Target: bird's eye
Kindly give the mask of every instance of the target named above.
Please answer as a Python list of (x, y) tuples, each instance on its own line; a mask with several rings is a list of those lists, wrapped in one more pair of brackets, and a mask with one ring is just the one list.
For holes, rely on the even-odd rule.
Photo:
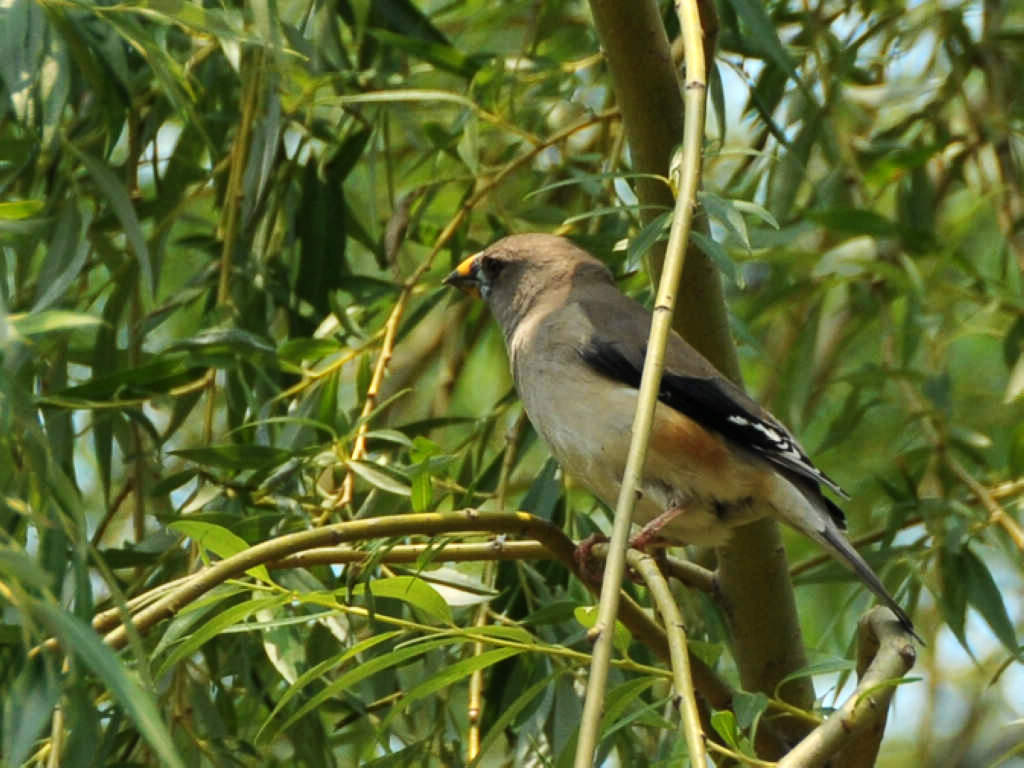
[(486, 256), (481, 259), (481, 268), (488, 281), (493, 281), (505, 266), (505, 262), (491, 256)]

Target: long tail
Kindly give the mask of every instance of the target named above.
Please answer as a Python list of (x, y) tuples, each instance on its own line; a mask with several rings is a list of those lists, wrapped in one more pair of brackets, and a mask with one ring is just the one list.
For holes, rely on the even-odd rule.
[(818, 542), (834, 557), (858, 576), (868, 589), (878, 597), (880, 601), (894, 612), (903, 628), (923, 645), (924, 641), (915, 632), (911, 619), (887, 590), (879, 578), (864, 559), (853, 547), (835, 521), (842, 520), (842, 512), (815, 487), (804, 487), (779, 476), (773, 505), (783, 520)]
[(823, 529), (811, 535), (838, 560), (855, 573), (868, 588), (873, 593), (889, 608), (895, 613), (903, 628), (924, 646), (924, 642), (915, 631), (911, 619), (887, 590), (879, 578), (864, 559), (853, 547), (842, 532), (829, 520)]

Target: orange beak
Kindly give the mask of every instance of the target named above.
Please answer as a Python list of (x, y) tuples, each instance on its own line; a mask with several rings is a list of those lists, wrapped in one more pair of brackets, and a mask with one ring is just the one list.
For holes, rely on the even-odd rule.
[(443, 283), (455, 287), (476, 298), (480, 298), (479, 283), (477, 277), (479, 266), (478, 258), (480, 254), (476, 253), (463, 260), (455, 269), (444, 278)]

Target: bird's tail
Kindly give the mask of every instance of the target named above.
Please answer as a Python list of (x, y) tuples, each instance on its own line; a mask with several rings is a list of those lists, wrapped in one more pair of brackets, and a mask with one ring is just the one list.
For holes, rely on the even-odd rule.
[(816, 488), (804, 488), (781, 478), (782, 482), (776, 488), (777, 499), (774, 504), (783, 520), (815, 540), (840, 562), (856, 574), (859, 578), (880, 601), (894, 612), (903, 628), (924, 645), (923, 641), (914, 630), (913, 623), (907, 614), (891, 595), (869, 565), (850, 543), (835, 521), (843, 519), (840, 512), (837, 516), (831, 509), (835, 505)]
[(811, 535), (838, 560), (856, 574), (859, 578), (880, 601), (894, 612), (903, 628), (923, 645), (923, 641), (915, 631), (911, 619), (887, 590), (880, 579), (838, 528), (829, 521), (824, 528)]

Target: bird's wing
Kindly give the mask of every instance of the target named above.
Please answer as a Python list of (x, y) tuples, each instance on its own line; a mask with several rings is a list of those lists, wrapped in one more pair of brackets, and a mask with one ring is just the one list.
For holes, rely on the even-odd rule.
[[(789, 476), (824, 485), (843, 498), (849, 498), (842, 488), (814, 465), (788, 430), (771, 415), (725, 378), (704, 358), (680, 337), (672, 333), (666, 353), (666, 365), (659, 392), (659, 400), (712, 432), (719, 434), (735, 445), (764, 459)], [(583, 308), (596, 321), (598, 312), (605, 317), (602, 326), (612, 325), (611, 331), (596, 327), (578, 350), (583, 362), (602, 375), (638, 389), (645, 355), (650, 314), (630, 300), (630, 307), (616, 306), (611, 317), (607, 306)], [(835, 521), (842, 526), (844, 519), (842, 512), (826, 500), (826, 507)]]

